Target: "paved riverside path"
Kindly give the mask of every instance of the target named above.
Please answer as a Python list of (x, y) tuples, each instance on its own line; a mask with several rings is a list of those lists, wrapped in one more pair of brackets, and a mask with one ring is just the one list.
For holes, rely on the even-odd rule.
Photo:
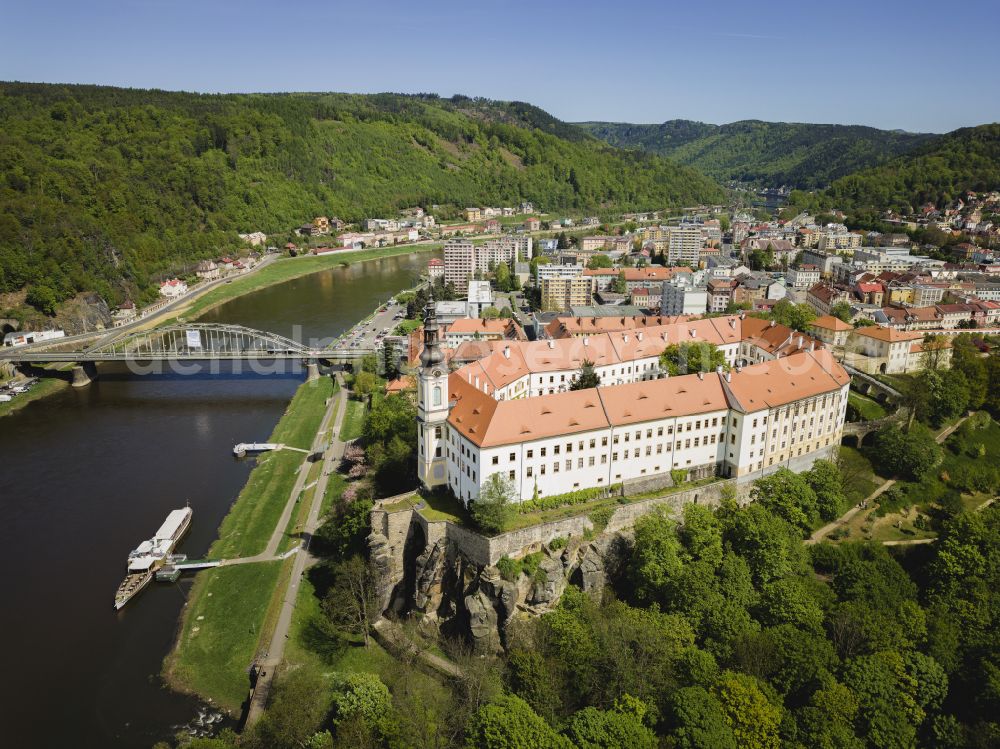
[[(886, 491), (896, 483), (896, 479), (889, 479), (884, 482), (859, 504), (848, 510), (845, 514), (815, 531), (804, 543), (808, 546), (824, 540), (825, 536), (838, 528), (846, 525), (859, 512), (866, 508), (868, 503)], [(954, 424), (941, 431), (934, 440), (941, 445), (954, 431), (960, 427), (970, 415), (965, 415)], [(899, 541), (889, 541), (881, 542), (885, 545), (907, 545), (917, 543), (929, 543), (935, 539), (910, 539)]]
[[(338, 439), (347, 407), (338, 408), (329, 445), (325, 449), (322, 470), (313, 490), (311, 506), (303, 529), (304, 544), (295, 556), (278, 619), (265, 656), (258, 661), (259, 675), (247, 713), (244, 728), (250, 728), (263, 713), (275, 671), (281, 665), (302, 575), (316, 560), (309, 552), (309, 546), (312, 536), (320, 522), (320, 512), (329, 474), (335, 472), (344, 452), (346, 444)], [(339, 399), (346, 407), (346, 390), (340, 387), (327, 412), (317, 437), (318, 441), (325, 440), (334, 403)], [(274, 553), (287, 525), (290, 512), (278, 524), (265, 555)], [(294, 507), (296, 503), (290, 499), (289, 506)]]
[[(284, 536), (292, 515), (298, 508), (297, 500), (304, 489), (311, 465), (308, 457), (327, 448), (334, 443), (327, 435), (331, 432), (331, 422), (335, 410), (337, 414), (336, 423), (332, 429), (338, 435), (346, 407), (346, 391), (341, 386), (330, 399), (325, 413), (311, 447), (306, 458), (300, 466), (297, 477), (281, 515), (276, 524), (265, 550), (255, 555), (222, 560), (220, 566), (227, 566), (250, 563), (272, 561), (286, 558), (290, 552), (280, 555), (277, 550)], [(325, 489), (326, 484), (325, 475), (327, 468), (324, 464), (319, 482), (314, 484), (318, 489), (320, 481)]]

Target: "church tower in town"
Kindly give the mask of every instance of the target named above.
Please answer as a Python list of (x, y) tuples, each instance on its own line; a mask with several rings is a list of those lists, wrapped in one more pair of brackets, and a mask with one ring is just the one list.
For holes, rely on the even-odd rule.
[(417, 470), (419, 479), (425, 487), (432, 488), (443, 485), (447, 482), (445, 446), (446, 423), (449, 411), (448, 398), (448, 371), (441, 348), (440, 329), (437, 319), (432, 290), (425, 309), (424, 324), (424, 346), (421, 354), (417, 386), (417, 428), (418, 450)]

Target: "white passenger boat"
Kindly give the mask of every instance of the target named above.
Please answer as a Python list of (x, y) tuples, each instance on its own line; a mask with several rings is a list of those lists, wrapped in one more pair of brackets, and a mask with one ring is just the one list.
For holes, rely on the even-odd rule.
[(189, 528), (193, 512), (190, 507), (170, 511), (164, 522), (153, 537), (143, 542), (128, 555), (127, 575), (116, 592), (114, 608), (118, 610), (149, 584), (158, 569), (164, 565), (183, 536)]

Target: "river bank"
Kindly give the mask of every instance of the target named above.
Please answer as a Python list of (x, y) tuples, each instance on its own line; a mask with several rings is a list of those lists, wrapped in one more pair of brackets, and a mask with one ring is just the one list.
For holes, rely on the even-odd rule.
[(10, 401), (0, 403), (0, 418), (13, 414), (32, 402), (61, 391), (70, 386), (68, 380), (55, 377), (42, 378), (32, 386), (28, 392), (19, 394)]
[(234, 279), (232, 283), (223, 284), (192, 300), (190, 304), (171, 311), (168, 317), (151, 319), (152, 327), (180, 321), (193, 322), (205, 314), (238, 297), (278, 284), (308, 275), (341, 266), (417, 253), (432, 252), (443, 247), (439, 242), (421, 245), (406, 245), (387, 248), (359, 250), (346, 250), (319, 256), (307, 255), (293, 258), (289, 257), (280, 258), (258, 272)]
[(321, 425), (327, 400), (335, 393), (332, 378), (324, 377), (301, 384), (268, 440), (292, 447), (260, 456), (240, 494), (219, 527), (217, 540), (212, 544), (208, 556), (215, 559), (261, 558), (243, 564), (224, 566), (198, 572), (179, 621), (175, 643), (163, 663), (163, 677), (170, 687), (182, 693), (195, 695), (233, 714), (237, 713), (249, 687), (246, 668), (254, 660), (269, 629), (267, 622), (283, 567), (289, 563), (265, 554), (279, 523), (287, 503), (300, 501), (306, 492), (296, 489), (301, 475), (310, 472), (309, 450)]

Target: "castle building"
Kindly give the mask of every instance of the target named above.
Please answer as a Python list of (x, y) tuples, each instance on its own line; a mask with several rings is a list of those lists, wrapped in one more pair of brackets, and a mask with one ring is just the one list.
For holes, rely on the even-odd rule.
[[(645, 328), (531, 342), (494, 341), (483, 347), (484, 356), (449, 373), (444, 365), (436, 319), (428, 311), (418, 390), (419, 471), (426, 487), (447, 486), (464, 502), (474, 501), (491, 474), (500, 472), (515, 484), (518, 501), (662, 476), (680, 468), (691, 479), (713, 476), (752, 480), (784, 466), (803, 471), (817, 458), (831, 455), (839, 445), (845, 417), (850, 377), (822, 344), (785, 327), (738, 316), (674, 322)], [(665, 347), (675, 343), (713, 344), (725, 355), (726, 368), (667, 377), (658, 360)], [(594, 389), (570, 391), (569, 386), (584, 361), (592, 362), (602, 384)]]

